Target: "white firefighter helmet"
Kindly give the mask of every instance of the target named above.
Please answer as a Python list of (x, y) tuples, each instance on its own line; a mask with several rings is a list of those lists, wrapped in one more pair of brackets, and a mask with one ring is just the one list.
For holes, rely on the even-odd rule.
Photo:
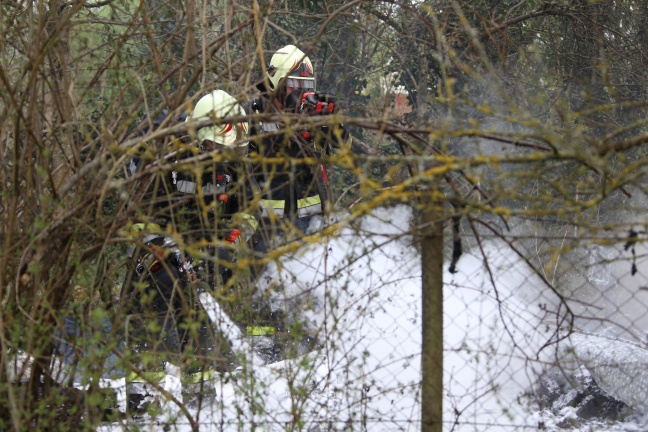
[[(217, 119), (228, 117), (246, 116), (245, 111), (235, 98), (222, 90), (216, 90), (204, 96), (198, 101), (191, 114), (186, 118), (186, 122), (210, 118)], [(226, 123), (203, 127), (196, 131), (196, 136), (201, 144), (206, 140), (212, 141), (220, 145), (240, 147), (247, 145), (248, 122), (238, 122), (234, 124)]]
[(286, 77), (286, 85), (292, 87), (315, 90), (315, 81), (313, 67), (309, 58), (299, 49), (293, 45), (288, 45), (275, 52), (271, 59), (268, 69), (268, 77), (270, 85), (273, 90), (277, 89), (281, 80)]

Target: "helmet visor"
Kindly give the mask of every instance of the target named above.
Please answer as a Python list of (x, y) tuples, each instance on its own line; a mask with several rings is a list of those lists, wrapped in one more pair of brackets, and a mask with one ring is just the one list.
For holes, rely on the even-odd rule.
[(286, 86), (289, 87), (305, 89), (315, 89), (315, 79), (300, 79), (291, 77), (287, 77), (285, 83)]

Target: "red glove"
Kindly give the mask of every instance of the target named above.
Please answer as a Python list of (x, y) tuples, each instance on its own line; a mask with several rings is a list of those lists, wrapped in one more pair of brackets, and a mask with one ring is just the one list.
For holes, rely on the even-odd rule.
[(227, 242), (234, 243), (236, 242), (241, 233), (238, 229), (233, 229), (225, 239)]

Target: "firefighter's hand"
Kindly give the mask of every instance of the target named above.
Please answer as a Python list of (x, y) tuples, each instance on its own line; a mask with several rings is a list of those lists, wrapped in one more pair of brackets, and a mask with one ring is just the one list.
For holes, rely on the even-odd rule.
[(240, 243), (239, 237), (241, 236), (241, 231), (237, 229), (232, 229), (226, 237), (225, 239), (228, 243), (232, 243), (236, 244)]
[(336, 109), (336, 104), (335, 99), (333, 96), (322, 93), (307, 92), (302, 97), (302, 109), (309, 115), (326, 115), (333, 114)]
[(324, 93), (315, 92), (315, 97), (318, 101), (322, 102), (331, 103), (336, 103), (336, 98), (335, 96)]

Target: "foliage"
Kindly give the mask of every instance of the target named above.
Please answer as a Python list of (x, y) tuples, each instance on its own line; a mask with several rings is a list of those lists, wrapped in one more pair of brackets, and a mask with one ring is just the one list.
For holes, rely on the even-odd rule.
[[(308, 242), (321, 242), (383, 206), (407, 203), (419, 217), (408, 232), (418, 239), (434, 237), (429, 228), (437, 225), (453, 243), (444, 250), (455, 268), (459, 245), (480, 249), (485, 238), (499, 238), (527, 261), (565, 305), (559, 317), (572, 324), (578, 313), (570, 301), (575, 289), (573, 263), (583, 259), (584, 246), (622, 244), (633, 227), (637, 243), (645, 239), (645, 178), (647, 130), (645, 49), (648, 42), (648, 1), (459, 1), (223, 0), (199, 3), (170, 0), (81, 2), (54, 0), (0, 3), (0, 210), (2, 217), (0, 359), (0, 430), (59, 430), (92, 429), (119, 416), (100, 379), (115, 373), (138, 372), (138, 357), (128, 355), (122, 342), (127, 312), (119, 294), (126, 269), (127, 229), (137, 222), (154, 222), (142, 190), (154, 179), (179, 167), (165, 157), (169, 150), (196, 151), (186, 138), (196, 132), (180, 120), (207, 91), (223, 88), (243, 103), (253, 99), (272, 52), (286, 44), (295, 44), (308, 53), (315, 66), (319, 88), (338, 97), (344, 111), (332, 117), (283, 117), (287, 127), (300, 130), (343, 121), (355, 136), (352, 151), (324, 157), (332, 174), (333, 196), (348, 213)], [(258, 311), (253, 289), (240, 280), (212, 293), (226, 311), (241, 321)], [(296, 374), (290, 384), (294, 402), (290, 427), (307, 428), (301, 407), (309, 392)], [(254, 419), (262, 413), (264, 389), (245, 373), (240, 383)], [(295, 243), (287, 243), (260, 262), (242, 254), (233, 272), (265, 266), (295, 252)], [(300, 319), (284, 318), (288, 358), (297, 355), (294, 346), (310, 331)], [(76, 381), (55, 369), (65, 339)], [(185, 168), (200, 173), (216, 161), (198, 153)], [(176, 401), (194, 430), (200, 422), (184, 401)], [(143, 159), (145, 169), (128, 176), (128, 163), (135, 157)], [(406, 111), (396, 109), (396, 86), (407, 96)], [(20, 375), (10, 372), (17, 358), (30, 358)], [(245, 359), (226, 359), (227, 367), (253, 368)], [(207, 317), (197, 315), (185, 330), (194, 331)], [(182, 244), (198, 260), (201, 245)], [(309, 311), (311, 298), (290, 305)], [(230, 355), (230, 342), (223, 339), (221, 355)], [(361, 418), (360, 408), (352, 405), (350, 418)], [(165, 235), (182, 234), (180, 224)], [(151, 334), (164, 331), (152, 323)], [(263, 114), (258, 120), (278, 120)], [(284, 160), (268, 161), (282, 167)]]

